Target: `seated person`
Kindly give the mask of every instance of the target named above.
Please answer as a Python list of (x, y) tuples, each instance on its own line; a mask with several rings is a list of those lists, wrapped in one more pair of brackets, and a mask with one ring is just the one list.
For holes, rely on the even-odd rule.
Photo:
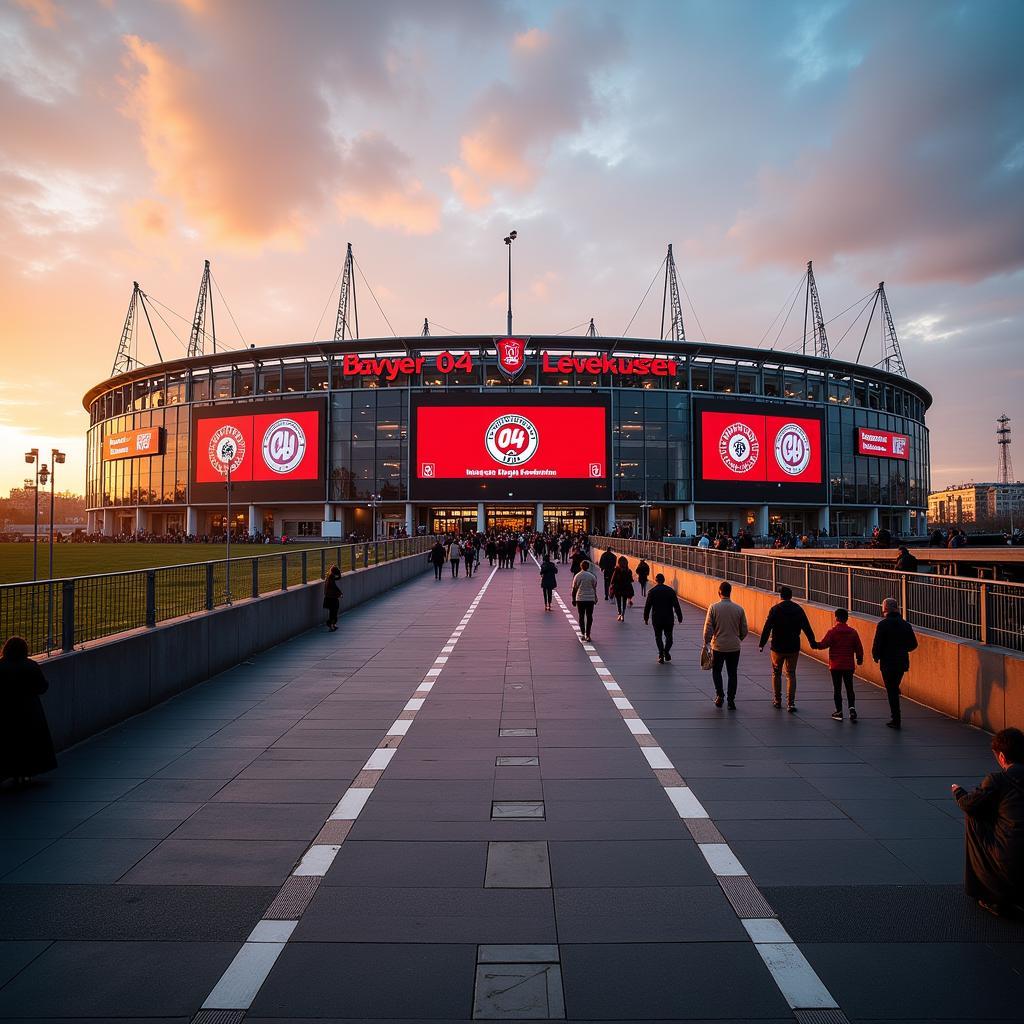
[(996, 733), (992, 740), (992, 751), (1001, 770), (988, 775), (976, 790), (969, 792), (957, 784), (951, 785), (953, 797), (966, 816), (966, 844), (965, 891), (984, 909), (997, 916), (1024, 910), (1024, 732), (1016, 728), (1006, 728)]

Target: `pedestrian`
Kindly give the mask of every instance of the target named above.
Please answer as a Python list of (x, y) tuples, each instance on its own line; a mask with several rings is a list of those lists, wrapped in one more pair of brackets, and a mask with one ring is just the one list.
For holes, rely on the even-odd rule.
[(553, 563), (548, 555), (545, 553), (540, 569), (541, 586), (544, 599), (545, 610), (550, 610), (554, 592), (557, 584), (556, 579), (558, 571), (558, 566)]
[(842, 691), (845, 685), (850, 722), (856, 723), (857, 719), (853, 684), (854, 666), (863, 664), (864, 651), (858, 632), (848, 625), (849, 611), (843, 607), (834, 611), (835, 625), (827, 631), (818, 643), (814, 645), (817, 649), (829, 651), (828, 665), (833, 683), (835, 710), (830, 717), (841, 722), (843, 718)]
[(48, 683), (40, 667), (30, 658), (27, 641), (19, 636), (12, 636), (4, 643), (0, 657), (0, 783), (11, 777), (16, 785), (23, 785), (33, 776), (54, 770), (57, 766), (52, 740), (40, 696), (48, 690)]
[(597, 578), (594, 573), (590, 571), (590, 562), (584, 559), (581, 563), (579, 572), (574, 576), (572, 586), (572, 604), (577, 607), (581, 640), (590, 642), (594, 609), (597, 599)]
[(323, 607), (328, 611), (327, 626), (329, 631), (336, 631), (338, 615), (342, 593), (340, 586), (340, 568), (334, 563), (330, 568), (324, 581), (323, 596)]
[(497, 546), (493, 538), (489, 538), (486, 543), (485, 550), (489, 565), (493, 567), (497, 554)]
[(1024, 731), (1011, 727), (999, 731), (992, 738), (991, 749), (1001, 770), (988, 775), (972, 793), (955, 783), (951, 787), (954, 798), (966, 817), (965, 891), (984, 909), (997, 916), (1024, 913)]
[(473, 573), (473, 569), (475, 562), (475, 551), (471, 538), (463, 546), (463, 550), (465, 565), (466, 577), (471, 578)]
[(609, 547), (602, 555), (598, 562), (598, 566), (601, 570), (603, 574), (604, 586), (604, 600), (610, 600), (610, 589), (611, 577), (617, 565), (617, 558), (613, 551), (613, 549)]
[(562, 564), (567, 564), (570, 550), (572, 546), (572, 542), (569, 534), (564, 534), (560, 542), (559, 547)]
[(674, 619), (682, 623), (682, 611), (676, 591), (665, 584), (665, 577), (661, 572), (655, 576), (656, 584), (647, 596), (644, 608), (643, 617), (645, 625), (650, 621), (653, 625), (658, 653), (658, 664), (671, 661), (671, 648), (673, 644)]
[(610, 578), (610, 590), (616, 601), (617, 609), (617, 621), (624, 622), (624, 617), (627, 606), (632, 604), (632, 600), (634, 595), (633, 574), (629, 567), (627, 560), (624, 556), (620, 556)]
[(729, 710), (735, 710), (738, 666), (742, 642), (748, 634), (748, 626), (744, 608), (731, 600), (731, 583), (724, 581), (719, 586), (720, 601), (709, 606), (704, 627), (703, 638), (705, 646), (710, 648), (712, 656), (712, 676), (716, 691), (715, 706), (721, 708), (724, 701), (722, 670), (724, 665), (728, 678), (727, 702)]
[(443, 545), (439, 539), (433, 546), (428, 556), (428, 561), (434, 566), (435, 580), (439, 581), (442, 577), (442, 568), (447, 556)]
[(636, 576), (641, 592), (641, 596), (646, 596), (647, 590), (647, 585), (651, 570), (649, 564), (642, 557), (636, 568)]
[(898, 555), (893, 566), (897, 570), (907, 572), (917, 572), (919, 566), (918, 559), (909, 550), (907, 546), (903, 545), (898, 548)]
[(462, 556), (462, 549), (457, 538), (452, 540), (448, 550), (448, 558), (451, 568), (451, 574), (452, 578), (458, 578), (459, 574), (459, 569)]
[(518, 549), (520, 557), (520, 563), (526, 563), (528, 544), (525, 534), (520, 534), (518, 538)]
[(898, 602), (891, 597), (882, 602), (882, 618), (877, 625), (872, 647), (872, 658), (879, 666), (889, 701), (891, 718), (886, 727), (901, 730), (900, 686), (903, 676), (909, 669), (909, 654), (918, 647), (918, 642), (912, 626), (900, 615)]
[(781, 600), (770, 609), (762, 630), (759, 642), (759, 650), (763, 651), (765, 645), (771, 637), (770, 653), (772, 669), (773, 707), (781, 708), (781, 677), (784, 668), (787, 678), (787, 710), (792, 713), (796, 711), (797, 667), (801, 645), (801, 633), (805, 633), (813, 649), (815, 642), (814, 634), (804, 609), (792, 600), (792, 589), (786, 585), (778, 589)]
[(581, 546), (576, 546), (573, 550), (570, 567), (570, 571), (574, 575), (579, 572), (583, 561), (586, 560), (586, 554)]

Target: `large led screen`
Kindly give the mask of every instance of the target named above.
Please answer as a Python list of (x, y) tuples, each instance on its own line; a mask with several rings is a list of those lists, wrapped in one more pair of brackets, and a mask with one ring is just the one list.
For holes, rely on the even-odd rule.
[(417, 500), (493, 500), (542, 501), (550, 499), (610, 501), (610, 404), (600, 396), (509, 396), (506, 401), (491, 395), (422, 395), (411, 396), (411, 437), (410, 496)]
[(732, 402), (699, 399), (694, 402), (695, 451), (697, 456), (695, 499), (703, 500), (798, 503), (803, 501), (824, 502), (826, 495), (824, 438), (825, 432), (824, 412), (810, 408), (781, 406), (764, 403)]
[(192, 426), (191, 498), (195, 502), (221, 502), (225, 499), (226, 465), (231, 464), (232, 501), (322, 501), (325, 497), (325, 446), (326, 402), (314, 400), (283, 400), (278, 402), (265, 402), (198, 407), (193, 410)]

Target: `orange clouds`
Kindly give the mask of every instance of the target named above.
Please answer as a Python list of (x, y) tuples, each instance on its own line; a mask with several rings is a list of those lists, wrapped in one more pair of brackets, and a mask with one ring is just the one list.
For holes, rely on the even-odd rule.
[[(129, 35), (124, 40), (135, 77), (129, 87), (128, 112), (138, 121), (144, 150), (162, 194), (178, 199), (189, 216), (202, 224), (216, 242), (242, 248), (271, 244), (297, 248), (311, 219), (311, 203), (315, 196), (302, 172), (302, 154), (291, 150), (288, 138), (274, 138), (276, 125), (258, 109), (234, 118), (230, 106), (194, 72), (172, 61), (159, 46)], [(261, 120), (268, 131), (260, 132)]]
[(511, 82), (495, 82), (476, 103), (468, 130), (460, 137), (458, 165), (446, 169), (453, 188), (464, 206), (477, 210), (494, 202), (493, 190), (527, 191), (537, 179), (540, 166), (558, 141), (579, 132), (600, 107), (592, 76), (617, 56), (621, 34), (612, 21), (589, 19), (581, 7), (557, 11), (548, 30), (533, 27), (514, 36), (511, 49), (512, 67)]
[(131, 232), (137, 237), (144, 240), (165, 238), (170, 234), (172, 226), (171, 216), (165, 204), (153, 199), (141, 199), (129, 205), (125, 211), (126, 222)]
[(421, 182), (410, 174), (411, 159), (379, 132), (367, 132), (353, 140), (344, 163), (344, 185), (337, 199), (337, 207), (343, 219), (357, 217), (376, 227), (397, 229), (408, 234), (427, 234), (437, 230), (440, 220), (440, 200), (425, 190)]

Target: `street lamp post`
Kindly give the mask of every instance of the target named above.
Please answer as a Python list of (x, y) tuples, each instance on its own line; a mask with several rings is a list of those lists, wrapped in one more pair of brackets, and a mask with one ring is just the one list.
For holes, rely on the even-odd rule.
[(49, 573), (48, 578), (52, 580), (54, 576), (54, 528), (55, 506), (55, 465), (65, 463), (66, 455), (55, 448), (51, 452), (50, 491), (49, 557)]
[(375, 493), (371, 494), (369, 503), (372, 510), (372, 538), (375, 543), (378, 539), (377, 532), (377, 510), (382, 500), (382, 495)]
[(513, 321), (511, 291), (511, 251), (512, 243), (517, 237), (517, 231), (513, 230), (503, 239), (508, 249), (508, 298), (507, 321), (507, 336), (511, 336), (513, 328)]
[(33, 581), (38, 579), (38, 555), (37, 546), (38, 524), (38, 493), (40, 473), (39, 458), (39, 450), (35, 448), (25, 453), (25, 463), (35, 466), (34, 504), (33, 561)]

